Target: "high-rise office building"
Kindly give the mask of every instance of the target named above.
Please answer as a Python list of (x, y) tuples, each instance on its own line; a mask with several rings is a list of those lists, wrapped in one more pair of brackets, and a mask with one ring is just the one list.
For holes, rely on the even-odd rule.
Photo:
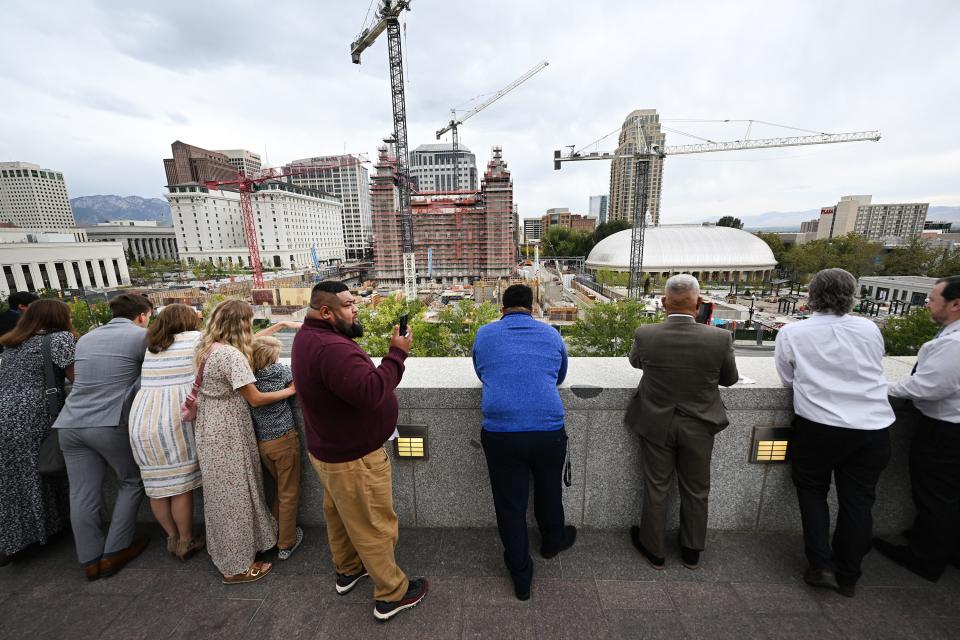
[(819, 223), (819, 219), (815, 219), (813, 220), (805, 221), (801, 223), (800, 233), (815, 233), (818, 231)]
[(75, 221), (62, 172), (44, 169), (39, 165), (23, 162), (0, 162), (0, 222), (6, 222), (20, 227), (39, 228), (58, 228), (75, 227)]
[(872, 241), (888, 243), (902, 243), (922, 233), (929, 205), (925, 203), (908, 203), (872, 204), (872, 196), (868, 195), (841, 196), (840, 202), (834, 207), (823, 207), (817, 229), (817, 239), (831, 239), (854, 233)]
[(542, 220), (539, 218), (527, 218), (523, 220), (523, 239), (524, 243), (528, 243), (534, 240), (540, 240), (542, 237)]
[(464, 145), (458, 144), (458, 163), (454, 163), (454, 155), (451, 143), (420, 145), (410, 153), (410, 176), (419, 192), (449, 191), (454, 188), (453, 181), (455, 170), (459, 169), (459, 190), (477, 191), (477, 168), (475, 155)]
[[(262, 267), (303, 269), (311, 266), (311, 252), (315, 246), (320, 262), (332, 264), (346, 260), (342, 233), (341, 204), (337, 198), (316, 190), (279, 181), (261, 183), (251, 197), (259, 244)], [(170, 205), (180, 258), (191, 264), (205, 261), (226, 266), (250, 266), (249, 256), (242, 218), (239, 192), (212, 190), (197, 184), (168, 185), (166, 197)]]
[[(363, 260), (372, 258), (373, 244), (373, 233), (371, 213), (369, 176), (367, 168), (361, 163), (366, 161), (351, 155), (323, 156), (295, 160), (284, 168), (296, 173), (289, 178), (294, 184), (314, 188), (335, 196), (341, 200), (343, 208), (343, 236), (348, 260)], [(306, 168), (307, 166), (324, 168)]]
[(236, 172), (248, 176), (254, 176), (260, 172), (262, 168), (261, 158), (258, 154), (242, 149), (235, 149), (231, 150), (218, 150), (214, 152), (227, 156), (229, 163), (235, 168)]
[(590, 196), (589, 203), (588, 214), (598, 219), (598, 224), (604, 224), (607, 222), (608, 210), (608, 195), (597, 195), (595, 196)]
[[(635, 196), (636, 162), (631, 158), (618, 157), (611, 162), (608, 221), (617, 220), (627, 220), (632, 222)], [(665, 135), (661, 132), (658, 113), (653, 108), (632, 111), (624, 122), (619, 138), (617, 152), (618, 156), (629, 155), (637, 152), (639, 136), (638, 130), (642, 130), (647, 146), (665, 146)], [(649, 216), (649, 221), (655, 225), (659, 224), (660, 202), (663, 168), (663, 158), (655, 157), (649, 161), (645, 189), (646, 194), (644, 214)]]
[[(479, 193), (422, 193), (411, 196), (411, 209), (418, 281), (444, 284), (469, 283), (476, 279), (509, 276), (514, 271), (513, 219), (513, 187), (511, 177), (499, 147), (494, 147), (492, 157), (484, 174)], [(399, 198), (396, 159), (388, 156), (386, 148), (382, 146), (371, 188), (374, 231), (374, 255), (377, 278), (380, 282), (400, 284), (403, 280), (403, 249), (398, 206)]]
[(176, 140), (171, 146), (173, 158), (164, 159), (164, 166), (166, 174), (167, 185), (176, 185), (188, 183), (202, 184), (206, 181), (228, 181), (237, 179), (238, 168), (226, 154), (197, 147)]

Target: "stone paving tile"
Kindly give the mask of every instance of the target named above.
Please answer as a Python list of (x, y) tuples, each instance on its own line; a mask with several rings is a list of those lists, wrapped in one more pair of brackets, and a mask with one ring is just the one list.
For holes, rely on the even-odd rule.
[(179, 620), (170, 636), (171, 640), (191, 640), (241, 637), (263, 604), (263, 599), (240, 599), (205, 597), (191, 597), (183, 604), (178, 616)]
[(694, 639), (725, 640), (743, 640), (766, 639), (767, 635), (754, 616), (745, 612), (735, 614), (709, 615), (692, 615), (686, 614), (681, 616), (681, 622), (689, 638)]
[(531, 601), (535, 606), (536, 633), (538, 638), (549, 639), (553, 638), (576, 639), (595, 637), (603, 637), (606, 633), (606, 617), (601, 607), (595, 580), (560, 580), (552, 579), (535, 582), (531, 591)]
[(728, 584), (720, 583), (669, 582), (663, 583), (676, 609), (686, 614), (709, 615), (717, 615), (745, 610), (745, 606), (735, 590)]
[[(438, 557), (439, 562), (434, 565), (436, 575), (447, 576), (503, 576), (509, 579), (509, 575), (503, 560), (503, 548), (495, 529), (485, 528), (457, 528), (443, 530), (442, 542)], [(539, 538), (531, 533), (531, 554), (534, 564), (534, 581), (545, 578), (560, 578), (562, 574), (562, 561), (570, 550), (564, 552), (549, 561), (539, 557)]]
[(627, 532), (601, 531), (586, 529), (578, 532), (576, 544), (570, 549), (561, 554), (562, 573), (563, 579), (606, 579), (627, 580), (631, 579), (652, 580), (658, 577), (658, 572), (649, 566), (632, 546)]
[(610, 580), (597, 580), (597, 587), (602, 608), (607, 610), (618, 609), (631, 609), (649, 611), (662, 610), (673, 610), (675, 607), (663, 583), (640, 581)]
[(844, 635), (837, 626), (829, 619), (820, 614), (791, 614), (783, 615), (761, 614), (755, 617), (759, 625), (771, 640), (842, 640)]
[(814, 589), (804, 584), (741, 583), (730, 583), (749, 610), (755, 613), (785, 614), (822, 613), (818, 599), (814, 594)]
[(721, 537), (721, 550), (723, 561), (721, 580), (731, 582), (751, 582), (802, 583), (803, 572), (807, 565), (803, 552), (802, 537), (794, 535), (747, 532), (722, 532)]
[(396, 548), (395, 555), (398, 564), (403, 571), (412, 576), (425, 576), (440, 575), (440, 552), (443, 540), (443, 530), (435, 528), (426, 528), (422, 529), (401, 529), (398, 544)]
[[(534, 606), (530, 602), (522, 603), (514, 599), (517, 604), (493, 608), (470, 606), (465, 606), (462, 610), (462, 632), (460, 637), (466, 640), (486, 640), (492, 638), (497, 638), (515, 640), (534, 640), (538, 639), (537, 630), (537, 618)], [(444, 637), (457, 637), (450, 635)]]
[(2, 638), (58, 639), (76, 637), (97, 638), (133, 600), (133, 596), (101, 595), (73, 595), (68, 598), (51, 599), (43, 596), (30, 596), (18, 594), (4, 602), (0, 610)]
[(635, 610), (611, 610), (606, 612), (607, 620), (607, 639), (612, 640), (633, 640), (637, 639), (650, 640), (682, 640), (690, 637), (684, 628), (680, 616), (674, 612), (655, 612)]

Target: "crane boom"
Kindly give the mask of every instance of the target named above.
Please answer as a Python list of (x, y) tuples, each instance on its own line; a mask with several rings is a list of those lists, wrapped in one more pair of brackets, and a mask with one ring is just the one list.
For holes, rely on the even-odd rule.
[(351, 45), (351, 56), (354, 63), (359, 65), (361, 55), (385, 29), (388, 37), (388, 52), (394, 126), (394, 136), (397, 152), (397, 168), (399, 179), (399, 213), (403, 254), (404, 294), (407, 301), (415, 298), (417, 293), (412, 214), (410, 204), (410, 189), (408, 143), (399, 15), (405, 10), (409, 10), (411, 0), (382, 0), (376, 16), (380, 19), (373, 27), (364, 30)]
[(550, 64), (548, 60), (543, 60), (518, 78), (505, 87), (498, 91), (482, 103), (473, 109), (467, 112), (457, 121), (455, 114), (449, 124), (435, 133), (438, 140), (443, 134), (460, 125), (510, 92)]
[(698, 144), (661, 147), (647, 144), (642, 125), (639, 118), (636, 122), (638, 141), (637, 150), (633, 153), (599, 152), (582, 153), (572, 148), (564, 157), (559, 149), (554, 151), (554, 169), (560, 169), (563, 162), (601, 160), (630, 159), (635, 161), (630, 264), (630, 277), (627, 296), (638, 299), (644, 290), (642, 284), (644, 240), (647, 223), (646, 200), (646, 187), (651, 160), (668, 156), (700, 153), (813, 145), (863, 141), (879, 141), (881, 136), (878, 130), (832, 134), (823, 133), (814, 135), (719, 142), (708, 141)]

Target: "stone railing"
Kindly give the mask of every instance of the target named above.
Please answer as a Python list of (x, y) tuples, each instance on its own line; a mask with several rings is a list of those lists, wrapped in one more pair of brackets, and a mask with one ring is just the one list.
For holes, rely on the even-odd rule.
[[(418, 461), (393, 457), (394, 502), (402, 527), (494, 527), (495, 519), (484, 457), (479, 445), (481, 392), (469, 358), (410, 358), (399, 392), (401, 423), (427, 425), (430, 459)], [(563, 491), (567, 522), (599, 529), (623, 529), (638, 521), (642, 499), (639, 439), (622, 424), (623, 416), (642, 373), (631, 368), (625, 358), (572, 358), (561, 394), (567, 413), (567, 428), (574, 483)], [(791, 419), (791, 394), (778, 382), (772, 357), (739, 357), (740, 375), (754, 381), (720, 391), (732, 424), (717, 437), (713, 455), (709, 526), (718, 529), (800, 531), (800, 519), (788, 464), (752, 464), (748, 461), (754, 426), (788, 426)], [(874, 513), (877, 532), (897, 532), (907, 527), (913, 515), (907, 467), (910, 425), (899, 419), (893, 430), (893, 456), (879, 483)], [(309, 464), (304, 463), (300, 518), (306, 525), (322, 525), (322, 490)], [(892, 381), (910, 374), (913, 358), (885, 358), (886, 377)], [(678, 518), (678, 503), (675, 488), (671, 500), (670, 521), (675, 528)]]

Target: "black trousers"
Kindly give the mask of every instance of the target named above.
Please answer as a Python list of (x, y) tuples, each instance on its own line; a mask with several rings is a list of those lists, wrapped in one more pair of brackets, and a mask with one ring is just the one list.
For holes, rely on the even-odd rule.
[[(792, 450), (792, 475), (797, 492), (802, 522), (806, 556), (811, 566), (836, 572), (837, 580), (849, 585), (855, 583), (861, 575), (861, 561), (871, 548), (872, 528), (872, 508), (875, 501), (875, 489), (881, 472), (888, 464), (891, 453), (889, 429), (861, 430), (824, 425), (796, 416), (793, 423)], [(832, 475), (835, 481), (839, 507), (832, 545), (829, 538), (830, 516), (827, 501)]]
[(917, 514), (910, 540), (910, 546), (914, 556), (928, 572), (942, 573), (955, 553), (960, 553), (960, 484), (960, 425), (938, 420), (921, 415), (910, 451), (910, 473), (913, 496)]
[(565, 429), (551, 431), (523, 432), (496, 432), (482, 431), (481, 439), (487, 463), (500, 537), (504, 547), (504, 559), (516, 586), (528, 589), (532, 580), (533, 565), (529, 550), (526, 516), (531, 471), (534, 483), (534, 507), (535, 517), (546, 549), (555, 549), (562, 544), (565, 523), (561, 480), (567, 441)]

